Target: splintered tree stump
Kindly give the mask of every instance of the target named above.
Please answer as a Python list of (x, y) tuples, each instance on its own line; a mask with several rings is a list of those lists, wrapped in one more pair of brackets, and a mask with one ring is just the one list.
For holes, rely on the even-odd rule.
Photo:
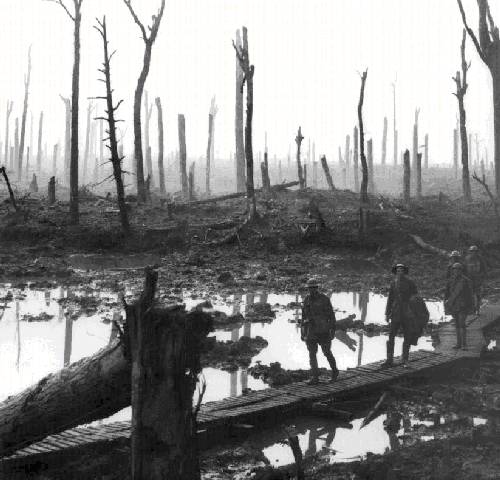
[(422, 153), (418, 153), (417, 155), (416, 166), (416, 195), (418, 200), (420, 200), (422, 196), (422, 173), (421, 175), (422, 167)]
[(185, 126), (185, 118), (183, 114), (178, 114), (178, 125), (179, 147), (180, 176), (182, 192), (185, 199), (188, 197), (188, 180), (186, 163), (187, 161), (186, 147)]
[(301, 162), (301, 144), (304, 138), (301, 131), (301, 127), (299, 126), (298, 132), (296, 137), (295, 140), (297, 147), (297, 151), (296, 156), (298, 176), (299, 183), (300, 189), (306, 188), (305, 187), (305, 182), (302, 165)]
[(334, 191), (335, 189), (331, 175), (329, 169), (325, 155), (323, 155), (320, 160), (321, 160), (322, 167), (324, 171), (328, 186), (331, 191)]
[(410, 184), (411, 180), (410, 159), (410, 154), (408, 148), (404, 153), (404, 161), (403, 166), (404, 170), (403, 177), (403, 196), (405, 204), (409, 205), (410, 201)]
[(55, 183), (55, 178), (56, 177), (52, 176), (49, 181), (48, 186), (48, 202), (51, 206), (52, 205), (56, 202)]
[(203, 342), (212, 328), (212, 320), (208, 314), (201, 312), (186, 313), (183, 306), (164, 308), (152, 307), (157, 276), (156, 272), (148, 269), (145, 290), (140, 301), (131, 306), (126, 306), (127, 326), (130, 343), (132, 390), (132, 439), (131, 448), (133, 480), (157, 480), (169, 478), (181, 480), (190, 480), (200, 478), (196, 436), (196, 414), (193, 410), (193, 396), (201, 370), (200, 357)]

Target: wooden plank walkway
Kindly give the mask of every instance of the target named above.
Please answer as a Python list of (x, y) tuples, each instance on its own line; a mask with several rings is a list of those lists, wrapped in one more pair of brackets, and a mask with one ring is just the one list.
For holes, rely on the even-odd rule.
[[(235, 428), (245, 424), (258, 424), (266, 419), (280, 417), (299, 411), (313, 402), (333, 398), (346, 398), (356, 396), (411, 376), (431, 374), (436, 368), (449, 367), (459, 361), (478, 359), (486, 344), (482, 330), (500, 319), (500, 305), (484, 306), (480, 316), (469, 317), (467, 330), (468, 342), (468, 350), (452, 350), (456, 340), (455, 327), (451, 324), (444, 325), (438, 329), (438, 341), (434, 351), (419, 351), (411, 353), (408, 367), (403, 367), (397, 360), (393, 368), (381, 369), (381, 361), (342, 371), (336, 382), (311, 386), (304, 382), (300, 382), (250, 393), (244, 396), (226, 398), (220, 401), (206, 403), (202, 407), (198, 418), (200, 437), (212, 431)], [(80, 427), (47, 437), (43, 440), (20, 450), (10, 457), (0, 460), (0, 467), (13, 463), (29, 463), (44, 456), (56, 453), (63, 454), (72, 450), (99, 444), (120, 441), (127, 441), (130, 436), (130, 421), (122, 421), (90, 427)]]

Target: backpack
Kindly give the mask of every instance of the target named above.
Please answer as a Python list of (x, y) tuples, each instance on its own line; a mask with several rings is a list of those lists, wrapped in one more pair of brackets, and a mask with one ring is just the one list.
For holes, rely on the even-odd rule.
[(430, 314), (424, 300), (421, 296), (417, 295), (413, 295), (409, 301), (409, 308), (412, 314), (416, 320), (417, 325), (420, 331), (420, 335), (428, 323), (430, 318)]

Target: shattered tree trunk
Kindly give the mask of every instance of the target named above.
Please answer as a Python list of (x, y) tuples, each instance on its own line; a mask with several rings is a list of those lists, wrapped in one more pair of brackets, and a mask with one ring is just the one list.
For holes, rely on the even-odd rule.
[(149, 129), (153, 106), (149, 104), (149, 99), (147, 90), (144, 93), (144, 108), (145, 112), (144, 133), (145, 140), (146, 158), (146, 175), (150, 177), (150, 190), (154, 185), (154, 181), (152, 164), (152, 160), (150, 140), (150, 129)]
[(82, 177), (82, 184), (86, 182), (88, 163), (89, 159), (90, 143), (91, 118), (92, 108), (92, 104), (90, 101), (87, 108), (86, 130), (85, 143), (83, 164)]
[[(49, 181), (48, 184), (48, 201), (49, 205), (53, 205), (56, 201), (55, 184), (55, 178), (56, 177), (52, 176)], [(0, 409), (1, 411), (1, 407), (0, 405)], [(1, 441), (0, 439), (0, 443), (1, 445)]]
[(131, 370), (132, 431), (131, 448), (132, 480), (157, 480), (169, 478), (181, 480), (200, 479), (200, 474), (196, 433), (196, 413), (193, 409), (193, 396), (201, 369), (200, 356), (203, 341), (212, 329), (212, 322), (210, 316), (201, 312), (186, 314), (184, 308), (179, 306), (162, 309), (153, 306), (157, 272), (147, 271), (145, 292), (135, 305), (125, 307), (130, 344)]
[(410, 158), (410, 154), (408, 149), (404, 151), (403, 162), (403, 170), (404, 168), (403, 177), (403, 198), (406, 205), (410, 204), (411, 173)]
[(370, 194), (374, 194), (375, 192), (374, 179), (374, 171), (373, 148), (373, 143), (372, 139), (371, 139), (367, 141), (368, 164), (368, 190)]
[(208, 197), (211, 195), (210, 184), (211, 158), (212, 152), (212, 137), (213, 133), (214, 117), (212, 113), (209, 113), (208, 141), (206, 155), (206, 193)]
[(59, 144), (55, 144), (53, 150), (53, 158), (52, 173), (54, 177), (57, 175), (57, 160)]
[(0, 170), (3, 177), (7, 185), (9, 193), (10, 200), (16, 211), (20, 210), (19, 209), (15, 200), (14, 194), (7, 174), (5, 170), (5, 167), (1, 167)]
[(358, 106), (358, 113), (359, 129), (360, 137), (359, 141), (360, 149), (360, 153), (362, 169), (362, 180), (361, 184), (360, 197), (361, 203), (367, 203), (369, 202), (367, 189), (368, 185), (368, 168), (364, 150), (364, 130), (362, 114), (362, 109), (364, 97), (364, 91), (366, 82), (367, 74), (367, 70), (365, 70), (362, 75), (361, 80), (360, 96)]
[(96, 27), (103, 40), (104, 59), (103, 66), (103, 70), (106, 89), (106, 106), (109, 141), (109, 148), (111, 155), (111, 160), (117, 192), (117, 201), (119, 209), (122, 228), (126, 234), (130, 231), (130, 227), (127, 210), (125, 202), (125, 198), (122, 171), (122, 163), (123, 157), (119, 155), (118, 148), (118, 143), (116, 133), (116, 124), (115, 113), (122, 101), (115, 105), (113, 99), (113, 90), (111, 84), (111, 78), (110, 57), (108, 49), (108, 45), (106, 19), (104, 17), (102, 22), (98, 22), (99, 28)]
[(422, 194), (422, 167), (421, 169), (422, 161), (422, 153), (418, 153), (417, 156), (416, 169), (415, 173), (416, 175), (416, 194), (417, 200), (421, 200)]
[(191, 201), (190, 202), (194, 200), (195, 182), (195, 177), (194, 179), (195, 171), (195, 164), (196, 163), (192, 162), (189, 169), (188, 182), (188, 201)]
[(22, 119), (21, 124), (21, 133), (20, 142), (17, 160), (18, 162), (18, 181), (21, 181), (22, 177), (22, 169), (23, 162), (25, 141), (26, 131), (26, 121), (28, 106), (29, 89), (31, 76), (31, 45), (28, 52), (28, 71), (24, 81), (25, 89), (23, 109)]
[(359, 167), (358, 144), (358, 127), (356, 126), (354, 127), (353, 138), (354, 147), (353, 158), (353, 162), (354, 182), (354, 187), (355, 193), (359, 193)]
[(428, 160), (429, 160), (428, 149), (428, 134), (425, 135), (424, 150), (424, 168), (427, 169), (428, 169), (429, 165)]
[(305, 187), (305, 183), (302, 165), (301, 162), (301, 144), (304, 138), (302, 135), (301, 131), (301, 127), (299, 126), (298, 132), (296, 137), (295, 140), (297, 147), (297, 151), (296, 156), (298, 176), (299, 183), (299, 187), (300, 189), (304, 189)]
[(38, 137), (37, 148), (37, 171), (39, 175), (41, 171), (42, 147), (42, 143), (43, 125), (43, 118), (44, 116), (43, 111), (41, 111), (39, 121)]
[(164, 163), (163, 159), (164, 155), (164, 136), (163, 113), (162, 108), (161, 101), (160, 97), (156, 97), (155, 102), (157, 107), (158, 123), (158, 159), (159, 181), (160, 195), (166, 195), (165, 178)]
[(335, 190), (334, 184), (331, 176), (325, 155), (321, 156), (321, 161), (322, 167), (324, 171), (328, 186), (331, 191)]
[[(237, 192), (245, 192), (245, 160), (244, 141), (243, 118), (243, 79), (244, 75), (238, 58), (236, 58), (236, 87), (235, 110), (235, 139), (236, 149), (235, 153), (236, 163), (236, 172)], [(237, 30), (235, 45), (239, 50), (242, 46), (241, 39), (239, 30)]]
[(418, 121), (419, 111), (418, 107), (415, 111), (414, 123), (413, 132), (413, 138), (412, 159), (412, 169), (415, 173), (418, 151)]
[(382, 152), (381, 163), (385, 168), (386, 162), (386, 154), (387, 138), (387, 134), (388, 122), (387, 117), (384, 117), (383, 135), (382, 142)]
[(188, 198), (188, 191), (187, 162), (186, 144), (185, 129), (185, 118), (183, 114), (178, 114), (178, 125), (179, 147), (180, 176), (181, 185), (182, 193), (184, 198)]

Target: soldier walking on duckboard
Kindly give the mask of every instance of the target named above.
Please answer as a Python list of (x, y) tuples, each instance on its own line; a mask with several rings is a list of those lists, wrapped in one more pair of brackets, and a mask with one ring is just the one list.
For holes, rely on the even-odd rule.
[(301, 333), (301, 337), (306, 343), (309, 352), (309, 356), (311, 371), (311, 378), (308, 383), (312, 385), (319, 383), (319, 375), (317, 357), (318, 344), (319, 345), (328, 361), (332, 371), (330, 380), (335, 381), (339, 373), (336, 362), (331, 350), (331, 343), (335, 333), (335, 326), (336, 320), (334, 311), (329, 298), (325, 295), (319, 292), (319, 284), (311, 278), (307, 283), (309, 294), (305, 297), (302, 308)]

